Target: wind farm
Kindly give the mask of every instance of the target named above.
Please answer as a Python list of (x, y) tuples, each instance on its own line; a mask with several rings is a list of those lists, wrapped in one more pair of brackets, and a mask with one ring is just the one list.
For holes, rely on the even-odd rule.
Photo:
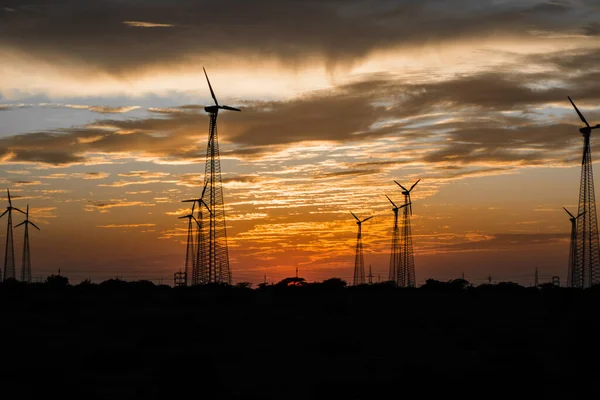
[(600, 125), (600, 86), (596, 64), (600, 54), (600, 5), (591, 0), (473, 1), (232, 1), (28, 1), (7, 0), (0, 8), (0, 185), (2, 202), (0, 241), (5, 260), (0, 263), (0, 398), (5, 399), (287, 399), (353, 399), (509, 397), (578, 399), (597, 398), (600, 350), (594, 344), (600, 332), (600, 247), (593, 167)]

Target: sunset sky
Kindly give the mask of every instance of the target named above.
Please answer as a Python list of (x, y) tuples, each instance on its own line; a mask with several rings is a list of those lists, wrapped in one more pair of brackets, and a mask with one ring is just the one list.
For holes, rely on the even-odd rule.
[[(387, 280), (393, 213), (384, 193), (400, 204), (401, 192), (394, 179), (407, 186), (422, 178), (413, 192), (414, 212), (412, 223), (417, 283), (430, 278), (445, 280), (461, 277), (480, 284), (491, 274), (494, 280), (532, 284), (536, 266), (543, 282), (557, 274), (566, 283), (570, 222), (562, 207), (576, 211), (583, 139), (577, 130), (581, 124), (566, 97), (570, 95), (592, 124), (600, 123), (600, 3), (590, 0), (539, 1), (523, 0), (387, 0), (251, 1), (147, 0), (31, 0), (27, 2), (4, 0), (0, 5), (0, 178), (3, 188), (10, 187), (16, 207), (31, 206), (31, 218), (42, 230), (30, 232), (34, 278), (60, 271), (75, 283), (90, 276), (95, 282), (114, 277), (171, 281), (174, 272), (184, 266), (187, 222), (176, 219), (190, 210), (179, 201), (200, 195), (208, 136), (208, 117), (202, 108), (212, 102), (201, 67), (206, 67), (219, 102), (243, 109), (241, 113), (220, 113), (219, 132), (232, 276), (234, 282), (276, 281), (294, 275), (296, 266), (307, 281), (318, 281), (335, 276), (352, 281), (357, 226), (349, 210), (361, 217), (376, 216), (363, 225), (365, 265)], [(17, 267), (20, 272), (23, 228), (15, 229)], [(6, 218), (0, 220), (0, 249), (4, 252)], [(592, 136), (594, 159), (600, 143)]]

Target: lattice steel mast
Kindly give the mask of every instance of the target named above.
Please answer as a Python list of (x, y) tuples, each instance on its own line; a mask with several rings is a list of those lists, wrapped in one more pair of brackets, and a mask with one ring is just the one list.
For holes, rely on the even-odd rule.
[(354, 274), (353, 279), (353, 285), (357, 285), (364, 284), (366, 280), (365, 279), (364, 260), (363, 256), (362, 239), (362, 223), (374, 217), (372, 216), (367, 218), (361, 221), (355, 214), (351, 212), (353, 216), (357, 221), (358, 228), (356, 248), (355, 257)]
[(596, 209), (590, 142), (591, 131), (600, 127), (600, 124), (591, 127), (570, 97), (568, 97), (575, 110), (586, 126), (579, 129), (584, 138), (584, 146), (583, 150), (578, 213), (582, 218), (577, 223), (577, 247), (576, 262), (573, 269), (571, 287), (586, 288), (598, 283), (600, 283), (600, 247)]
[(400, 239), (398, 223), (398, 213), (400, 209), (407, 207), (407, 203), (399, 207), (386, 195), (386, 197), (393, 206), (392, 210), (394, 213), (394, 224), (392, 234), (392, 241), (390, 255), (390, 261), (388, 281), (393, 281), (396, 285), (400, 285), (399, 279), (402, 275), (400, 266), (401, 262), (402, 253), (400, 245)]
[(192, 285), (205, 284), (209, 282), (209, 269), (207, 261), (208, 259), (207, 254), (208, 246), (204, 224), (204, 216), (202, 210), (203, 204), (211, 215), (211, 211), (206, 203), (203, 199), (207, 188), (207, 184), (205, 184), (201, 197), (196, 199), (185, 200), (182, 202), (189, 202), (198, 203), (198, 210), (196, 222), (197, 222), (196, 243), (191, 283)]
[[(563, 207), (563, 208), (567, 213), (570, 217), (571, 227), (570, 244), (569, 259), (568, 264), (567, 287), (573, 287), (573, 282), (579, 282), (580, 280), (577, 265), (577, 219), (581, 217), (584, 214), (580, 214), (576, 217)], [(537, 268), (536, 270), (536, 277), (537, 275)]]
[(31, 260), (30, 255), (29, 232), (29, 225), (31, 225), (38, 230), (41, 229), (28, 219), (29, 205), (27, 205), (26, 214), (26, 219), (14, 227), (16, 228), (24, 224), (24, 243), (22, 259), (21, 277), (21, 281), (27, 283), (31, 282)]
[(207, 253), (208, 277), (208, 283), (226, 283), (231, 284), (231, 276), (228, 253), (224, 202), (222, 186), (221, 172), (217, 128), (217, 119), (219, 110), (242, 111), (232, 107), (219, 105), (205, 70), (204, 71), (215, 106), (205, 106), (205, 111), (209, 113), (209, 137), (206, 156), (205, 177), (205, 183), (208, 189), (208, 207), (211, 211), (209, 223), (209, 237)]
[(412, 214), (412, 203), (410, 193), (419, 182), (420, 179), (412, 185), (410, 189), (407, 189), (394, 180), (394, 182), (400, 186), (403, 191), (404, 199), (404, 207), (402, 227), (402, 233), (400, 237), (400, 244), (401, 252), (399, 270), (397, 281), (397, 285), (403, 287), (416, 287), (416, 280), (414, 259), (411, 228), (410, 217)]
[(12, 206), (12, 203), (9, 190), (7, 190), (9, 205), (4, 212), (0, 216), (1, 219), (5, 214), (8, 214), (6, 241), (3, 280), (12, 279), (16, 279), (15, 263), (14, 250), (13, 233), (12, 218), (12, 211), (13, 209), (25, 214), (22, 210)]
[(177, 219), (188, 219), (187, 241), (186, 246), (186, 258), (185, 263), (183, 280), (182, 285), (187, 287), (189, 280), (190, 274), (195, 268), (195, 255), (194, 248), (195, 250), (194, 235), (193, 222), (194, 220), (198, 226), (198, 222), (193, 214), (195, 206), (195, 202), (194, 201), (190, 214), (182, 216)]

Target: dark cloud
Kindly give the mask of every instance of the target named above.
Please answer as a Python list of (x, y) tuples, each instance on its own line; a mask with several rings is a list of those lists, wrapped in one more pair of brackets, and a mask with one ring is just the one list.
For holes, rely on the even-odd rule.
[[(453, 164), (461, 166), (480, 163), (520, 166), (550, 163), (571, 163), (578, 158), (580, 139), (578, 129), (580, 122), (573, 111), (559, 112), (545, 107), (559, 104), (569, 110), (567, 95), (572, 95), (581, 104), (600, 103), (600, 73), (592, 69), (571, 76), (567, 74), (571, 65), (579, 60), (600, 58), (596, 51), (566, 53), (562, 58), (557, 54), (537, 57), (539, 62), (553, 67), (551, 72), (523, 73), (516, 69), (462, 75), (446, 81), (414, 84), (389, 75), (378, 75), (330, 90), (318, 91), (285, 101), (245, 102), (240, 113), (223, 113), (219, 115), (222, 156), (246, 159), (255, 159), (284, 149), (291, 144), (314, 141), (345, 143), (388, 137), (398, 144), (420, 147), (423, 151), (400, 160), (376, 160), (372, 163), (364, 162), (333, 174), (353, 174), (370, 173), (402, 163), (417, 161), (446, 165)], [(58, 165), (84, 162), (93, 154), (129, 154), (133, 157), (150, 157), (164, 161), (205, 161), (208, 118), (201, 105), (185, 106), (150, 110), (154, 112), (149, 118), (127, 119), (103, 119), (86, 126), (0, 138), (0, 158), (16, 162), (38, 162)], [(590, 121), (600, 121), (600, 113), (584, 110)], [(525, 56), (526, 61), (534, 56)]]
[(569, 32), (595, 22), (594, 13), (584, 12), (586, 5), (579, 1), (577, 6), (567, 2), (508, 2), (461, 0), (424, 2), (412, 0), (396, 1), (380, 0), (367, 2), (356, 0), (297, 1), (293, 0), (230, 0), (225, 3), (203, 0), (178, 0), (176, 4), (166, 0), (156, 0), (149, 2), (97, 0), (82, 2), (67, 0), (51, 1), (31, 0), (25, 4), (12, 0), (7, 7), (16, 11), (0, 13), (0, 46), (65, 65), (76, 63), (95, 66), (115, 74), (124, 74), (153, 66), (166, 66), (201, 58), (208, 60), (211, 55), (272, 57), (294, 64), (319, 56), (328, 64), (353, 61), (378, 49), (443, 42), (450, 40), (509, 36), (524, 39), (534, 31)]

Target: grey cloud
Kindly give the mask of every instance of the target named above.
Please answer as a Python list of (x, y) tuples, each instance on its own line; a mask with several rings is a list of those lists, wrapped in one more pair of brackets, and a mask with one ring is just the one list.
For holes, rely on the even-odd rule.
[[(18, 12), (0, 14), (0, 45), (63, 64), (80, 63), (96, 66), (116, 74), (126, 74), (130, 71), (152, 66), (168, 66), (198, 57), (207, 58), (211, 55), (275, 57), (295, 65), (311, 57), (321, 57), (328, 64), (352, 61), (378, 49), (417, 45), (465, 38), (510, 36), (524, 38), (533, 30), (556, 31), (571, 31), (598, 19), (591, 13), (583, 13), (580, 6), (564, 2), (506, 2), (461, 0), (445, 1), (392, 1), (380, 0), (367, 2), (355, 0), (333, 1), (256, 0), (251, 2), (240, 0), (227, 1), (227, 6), (212, 1), (180, 0), (175, 7), (171, 1), (157, 0), (152, 2), (91, 0), (84, 3), (65, 0), (51, 2), (31, 0), (26, 7), (16, 1), (7, 4)], [(162, 28), (141, 29), (123, 21), (138, 21), (137, 26), (169, 26), (167, 30)]]

